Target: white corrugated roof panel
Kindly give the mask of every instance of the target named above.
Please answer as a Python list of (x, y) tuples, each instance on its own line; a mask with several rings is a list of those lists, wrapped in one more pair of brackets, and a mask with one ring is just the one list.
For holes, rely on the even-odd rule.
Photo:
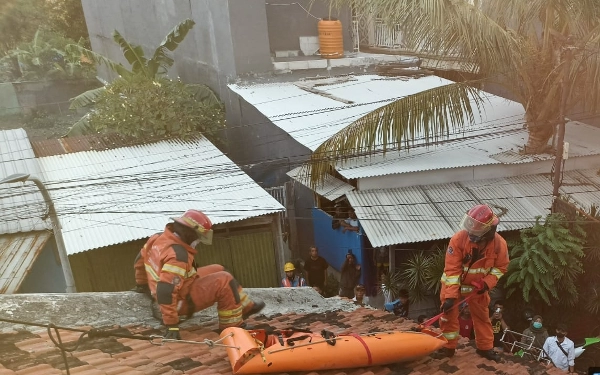
[[(415, 78), (398, 77), (392, 78), (375, 75), (354, 76), (344, 83), (322, 85), (315, 88), (340, 99), (353, 102), (349, 104), (325, 96), (305, 91), (292, 82), (247, 85), (231, 84), (228, 87), (257, 109), (271, 121), (303, 145), (313, 151), (327, 139), (359, 118), (395, 99), (452, 83), (448, 80), (434, 76)], [(319, 80), (311, 80), (307, 82), (315, 83)]]
[[(38, 189), (32, 181), (5, 184), (0, 184), (0, 234), (35, 231), (40, 230), (51, 229), (51, 224), (42, 219), (47, 210), (46, 205)], [(24, 129), (13, 129), (11, 130), (0, 130), (0, 180), (14, 174), (29, 174), (43, 180), (42, 173), (26, 133)]]
[[(552, 202), (552, 183), (547, 175), (527, 175), (516, 177), (480, 180), (455, 183), (357, 191), (349, 191), (346, 195), (369, 239), (373, 247), (450, 238), (459, 228), (458, 224), (466, 211), (477, 203), (489, 204), (500, 217), (499, 231), (517, 230), (529, 227), (534, 223), (536, 215), (544, 217), (549, 213)], [(569, 195), (582, 208), (586, 210), (593, 204), (600, 205), (600, 178), (597, 170), (566, 171), (560, 193)]]
[[(353, 186), (342, 181), (329, 174), (327, 174), (323, 183), (316, 187), (315, 192), (328, 200), (333, 201), (344, 195), (349, 191), (354, 190)], [(286, 173), (289, 177), (310, 188), (310, 171), (302, 171), (303, 167), (298, 167)]]
[(214, 224), (226, 223), (283, 211), (284, 207), (206, 139), (189, 141), (169, 140), (151, 144), (100, 151), (91, 151), (44, 157), (39, 159), (62, 226), (62, 231), (68, 255), (88, 250), (144, 238), (162, 230), (171, 217), (178, 215), (191, 208), (202, 210), (209, 216)]
[[(344, 82), (331, 84), (332, 78), (322, 78), (326, 84), (313, 86), (332, 97), (305, 91), (297, 86), (298, 82), (285, 82), (262, 84), (230, 84), (229, 88), (255, 107), (273, 123), (312, 151), (332, 136), (366, 114), (404, 96), (453, 83), (448, 80), (434, 76), (418, 78), (388, 78), (376, 75), (362, 75), (351, 77), (340, 77)], [(389, 151), (385, 157), (381, 154), (365, 157), (353, 158), (337, 164), (336, 169), (344, 178), (353, 179), (429, 170), (496, 164), (524, 163), (554, 158), (552, 154), (523, 155), (519, 152), (527, 142), (528, 135), (524, 119), (525, 110), (521, 104), (487, 93), (481, 92), (485, 100), (480, 108), (474, 107), (474, 124), (461, 124), (446, 135), (428, 145), (424, 143), (423, 135), (417, 135), (409, 150)], [(565, 140), (570, 143), (569, 157), (599, 154), (600, 150), (596, 145), (600, 130), (582, 123), (575, 121), (568, 123)], [(320, 79), (302, 80), (302, 84), (318, 84)], [(353, 102), (347, 105), (341, 100)]]
[[(487, 112), (485, 119), (486, 126), (475, 130), (453, 134), (451, 138), (463, 137), (465, 138), (445, 141), (436, 146), (419, 146), (408, 150), (393, 151), (386, 154), (369, 157), (353, 158), (336, 166), (336, 170), (345, 178), (352, 179), (422, 171), (496, 164), (514, 164), (553, 159), (553, 154), (524, 155), (518, 152), (527, 142), (528, 134), (527, 129), (523, 128), (522, 111), (513, 103), (493, 98), (489, 101), (494, 104), (495, 108), (502, 108), (504, 112)], [(600, 154), (600, 148), (596, 147), (597, 141), (600, 136), (600, 129), (583, 123), (572, 121), (567, 124), (565, 140), (570, 143), (569, 158)], [(498, 121), (498, 117), (508, 113), (513, 113), (510, 123), (502, 117)], [(496, 127), (497, 121), (505, 122), (498, 128)]]

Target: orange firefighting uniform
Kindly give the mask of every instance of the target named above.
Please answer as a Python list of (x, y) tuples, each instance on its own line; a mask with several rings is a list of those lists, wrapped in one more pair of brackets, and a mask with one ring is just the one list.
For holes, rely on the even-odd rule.
[[(460, 303), (461, 299), (468, 296), (472, 293), (476, 293), (475, 287), (470, 284), (474, 281), (483, 280), (490, 290), (495, 287), (498, 281), (507, 270), (509, 262), (508, 250), (506, 242), (500, 235), (496, 233), (494, 239), (488, 242), (486, 246), (478, 252), (483, 254), (469, 266), (468, 254), (473, 257), (473, 250), (477, 248), (477, 244), (470, 242), (467, 230), (462, 230), (454, 235), (451, 239), (445, 257), (445, 268), (441, 280), (441, 304), (448, 298), (455, 298), (455, 306)], [(477, 349), (488, 350), (493, 349), (493, 333), (489, 316), (489, 307), (490, 299), (488, 292), (472, 297), (469, 301), (469, 307), (473, 321)], [(440, 318), (440, 326), (444, 336), (448, 341), (446, 348), (455, 349), (459, 336), (459, 325), (458, 321), (459, 309), (454, 307)]]
[(165, 326), (179, 324), (179, 315), (190, 315), (195, 312), (208, 308), (217, 302), (218, 315), (220, 328), (242, 325), (243, 321), (242, 316), (250, 311), (254, 305), (234, 278), (220, 265), (210, 265), (196, 269), (194, 258), (196, 250), (185, 243), (172, 231), (172, 224), (168, 224), (164, 232), (153, 235), (142, 248), (134, 263), (136, 283), (140, 285), (148, 284), (151, 294), (159, 304)]

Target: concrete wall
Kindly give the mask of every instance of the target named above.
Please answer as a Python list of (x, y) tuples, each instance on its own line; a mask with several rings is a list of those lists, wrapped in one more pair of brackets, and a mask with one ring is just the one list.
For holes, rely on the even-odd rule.
[[(147, 54), (151, 54), (168, 32), (179, 23), (187, 18), (193, 19), (197, 23), (174, 53), (175, 63), (169, 73), (170, 77), (180, 77), (184, 82), (207, 84), (220, 95), (222, 100), (226, 102), (228, 91), (225, 85), (239, 74), (251, 72), (266, 72), (272, 69), (268, 46), (265, 7), (264, 1), (256, 0), (192, 0), (188, 1), (156, 0), (82, 0), (83, 7), (92, 47), (94, 51), (129, 66), (111, 35), (117, 29), (129, 42), (141, 45)], [(110, 79), (115, 78), (102, 68), (99, 74), (103, 77)]]
[(27, 114), (35, 110), (40, 110), (50, 113), (62, 113), (68, 111), (70, 104), (70, 99), (86, 91), (100, 86), (99, 82), (95, 80), (63, 80), (59, 81), (46, 81), (26, 82), (0, 83), (0, 115), (21, 114)]
[(18, 99), (16, 91), (12, 83), (0, 83), (0, 116), (7, 115), (21, 114), (21, 110)]
[[(287, 133), (275, 125), (254, 107), (236, 94), (232, 92), (228, 104), (228, 122), (233, 125), (228, 128), (229, 151), (228, 156), (238, 164), (249, 175), (263, 187), (269, 187), (280, 186), (290, 180), (286, 173), (306, 161), (311, 153), (309, 149), (301, 145)], [(314, 206), (314, 196), (312, 191), (299, 184), (294, 184), (294, 204), (296, 220), (297, 238), (291, 244), (297, 243), (297, 248), (292, 248), (294, 258), (300, 255), (303, 259), (308, 251), (308, 247), (312, 245), (314, 240), (311, 214), (311, 210)]]
[(53, 235), (47, 242), (43, 249), (35, 261), (28, 275), (19, 288), (18, 293), (64, 293), (66, 290), (66, 284), (63, 273), (56, 250), (56, 245)]
[[(318, 18), (327, 18), (330, 14), (328, 1), (316, 1), (311, 5), (312, 0), (277, 0), (266, 5), (266, 10), (269, 34), (269, 41), (272, 52), (279, 50), (300, 50), (299, 39), (300, 36), (318, 36)], [(352, 39), (352, 26), (351, 17), (349, 9), (337, 10), (339, 9), (332, 9), (331, 16), (338, 19), (342, 22), (343, 29), (344, 51), (351, 51), (353, 46)]]

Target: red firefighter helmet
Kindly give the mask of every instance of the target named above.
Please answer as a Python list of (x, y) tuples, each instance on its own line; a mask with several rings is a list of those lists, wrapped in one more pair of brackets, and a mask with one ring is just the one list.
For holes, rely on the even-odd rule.
[(171, 218), (175, 221), (187, 227), (191, 228), (195, 230), (201, 243), (208, 244), (208, 245), (212, 244), (212, 239), (213, 233), (211, 220), (202, 212), (198, 210), (190, 209), (184, 213), (181, 217), (177, 218)]
[(465, 229), (471, 235), (481, 237), (490, 230), (492, 226), (498, 225), (499, 219), (488, 205), (481, 204), (475, 206), (468, 211), (463, 218), (460, 224), (461, 228)]

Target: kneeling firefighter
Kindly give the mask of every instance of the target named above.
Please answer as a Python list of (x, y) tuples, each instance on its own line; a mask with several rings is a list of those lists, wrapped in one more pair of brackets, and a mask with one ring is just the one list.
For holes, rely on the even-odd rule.
[(179, 315), (192, 315), (217, 303), (219, 329), (234, 326), (243, 326), (247, 317), (260, 311), (266, 305), (261, 301), (252, 301), (231, 274), (225, 271), (223, 265), (213, 265), (197, 268), (194, 258), (197, 252), (195, 246), (199, 243), (212, 244), (212, 223), (205, 214), (197, 210), (188, 210), (181, 217), (173, 218), (174, 222), (166, 225), (164, 232), (153, 235), (142, 248), (135, 261), (135, 277), (138, 291), (149, 290), (152, 296), (160, 306), (163, 322), (167, 327), (165, 338), (180, 339), (179, 328)]
[(444, 313), (440, 320), (440, 327), (449, 343), (436, 355), (449, 357), (453, 356), (456, 348), (459, 335), (458, 310), (457, 306), (462, 298), (469, 297), (469, 306), (474, 327), (477, 353), (481, 356), (491, 360), (499, 361), (499, 355), (493, 350), (494, 344), (494, 337), (489, 315), (489, 309), (490, 297), (488, 291), (494, 287), (507, 270), (509, 262), (508, 250), (506, 242), (496, 231), (499, 220), (488, 205), (476, 205), (467, 212), (463, 218), (460, 225), (462, 229), (451, 238), (445, 257), (445, 266), (441, 281), (441, 308)]

